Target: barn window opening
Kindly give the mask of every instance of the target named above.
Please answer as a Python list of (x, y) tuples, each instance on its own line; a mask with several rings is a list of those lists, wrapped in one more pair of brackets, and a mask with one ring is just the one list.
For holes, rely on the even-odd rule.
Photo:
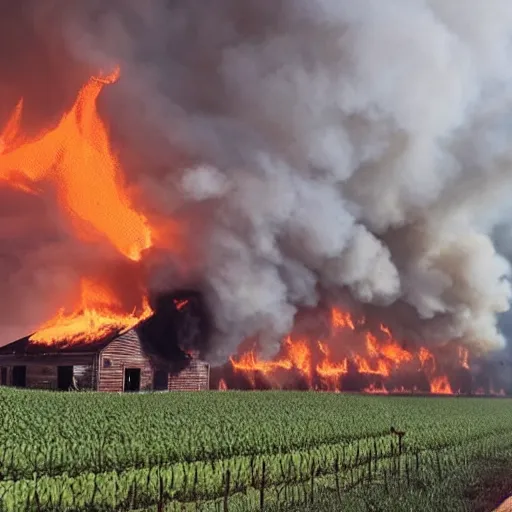
[(154, 373), (154, 389), (157, 390), (167, 390), (168, 388), (168, 372), (161, 370), (156, 370)]
[(2, 367), (0, 370), (0, 385), (5, 386), (7, 385), (7, 369), (6, 367)]
[(26, 366), (13, 366), (12, 373), (12, 385), (15, 387), (26, 387)]
[(73, 366), (58, 366), (57, 371), (57, 389), (67, 391), (73, 388)]
[(128, 392), (140, 391), (140, 376), (141, 370), (138, 368), (125, 368), (124, 391)]

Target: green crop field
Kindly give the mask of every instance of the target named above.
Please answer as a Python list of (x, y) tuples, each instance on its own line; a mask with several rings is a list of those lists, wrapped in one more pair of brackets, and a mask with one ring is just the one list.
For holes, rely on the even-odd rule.
[[(241, 510), (467, 510), (461, 484), (477, 485), (480, 470), (494, 460), (506, 465), (512, 453), (512, 399), (363, 396), (307, 392), (228, 392), (164, 393), (111, 395), (95, 393), (58, 393), (0, 388), (0, 511), (139, 510)], [(447, 498), (445, 509), (438, 500)], [(512, 464), (504, 468), (512, 474)]]

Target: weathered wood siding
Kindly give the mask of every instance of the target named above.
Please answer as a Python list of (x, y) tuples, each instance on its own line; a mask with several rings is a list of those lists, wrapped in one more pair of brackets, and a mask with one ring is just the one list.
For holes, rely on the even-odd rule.
[(80, 388), (87, 389), (94, 389), (94, 384), (92, 371), (93, 367), (92, 365), (94, 358), (94, 354), (80, 355), (24, 356), (5, 356), (1, 358), (0, 367), (7, 368), (7, 385), (12, 387), (12, 366), (26, 366), (26, 387), (40, 389), (57, 389), (58, 385), (58, 366), (73, 366), (73, 371)]
[(169, 390), (174, 391), (190, 391), (209, 390), (209, 364), (203, 361), (193, 360), (187, 368), (178, 374), (169, 374)]
[(91, 376), (92, 382), (92, 389), (94, 390), (98, 390), (99, 374), (99, 367), (100, 353), (99, 353), (95, 355), (92, 365), (92, 372)]
[(141, 370), (140, 389), (145, 391), (153, 388), (153, 369), (149, 359), (143, 352), (139, 338), (134, 330), (130, 330), (117, 338), (101, 351), (99, 359), (98, 372), (98, 391), (120, 392), (124, 391), (124, 377), (125, 369), (130, 368), (137, 368)]
[[(26, 365), (26, 388), (49, 389), (57, 389), (58, 385), (58, 366), (73, 366), (73, 376), (76, 378), (79, 389), (94, 389), (93, 375), (92, 371), (93, 369), (92, 365), (56, 365), (36, 364), (32, 363)], [(12, 367), (7, 367), (7, 385), (12, 385)]]

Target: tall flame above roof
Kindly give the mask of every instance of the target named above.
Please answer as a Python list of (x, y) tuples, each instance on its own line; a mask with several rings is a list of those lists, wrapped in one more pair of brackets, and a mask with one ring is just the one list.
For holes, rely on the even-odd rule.
[(120, 165), (110, 145), (108, 131), (97, 110), (97, 99), (104, 87), (117, 81), (121, 70), (117, 69), (109, 76), (91, 77), (79, 92), (72, 108), (63, 115), (57, 126), (42, 132), (31, 140), (20, 131), (23, 104), (21, 99), (0, 135), (0, 180), (13, 187), (37, 194), (43, 182), (49, 183), (56, 191), (60, 209), (69, 220), (77, 237), (93, 241), (104, 236), (121, 254), (133, 260), (139, 260), (143, 251), (151, 246), (151, 229), (146, 218), (134, 209), (124, 186)]

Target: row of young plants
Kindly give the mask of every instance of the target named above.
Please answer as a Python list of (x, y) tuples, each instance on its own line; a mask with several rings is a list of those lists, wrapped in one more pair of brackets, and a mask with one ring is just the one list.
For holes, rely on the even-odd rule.
[(185, 463), (115, 472), (87, 473), (73, 477), (65, 474), (53, 477), (36, 475), (31, 479), (0, 482), (1, 512), (92, 510), (131, 510), (177, 502), (182, 503), (213, 502), (220, 499), (233, 500), (259, 492), (286, 487), (287, 499), (293, 499), (290, 489), (322, 481), (335, 483), (335, 487), (340, 493), (380, 478), (400, 478), (409, 483), (419, 472), (440, 479), (452, 468), (467, 464), (476, 458), (486, 458), (512, 447), (512, 435), (495, 434), (470, 444), (423, 451), (400, 451), (397, 443), (389, 443), (389, 450), (373, 453), (370, 444), (366, 453), (350, 452), (349, 456), (344, 445), (328, 445), (303, 452), (267, 456), (240, 457), (212, 462)]
[[(110, 471), (120, 471), (131, 469), (151, 468), (157, 466), (198, 462), (215, 468), (221, 462), (225, 460), (237, 460), (252, 461), (273, 455), (282, 460), (283, 456), (289, 457), (289, 453), (282, 450), (274, 454), (238, 455), (234, 457), (209, 458), (181, 462), (177, 458), (166, 456), (165, 452), (156, 460), (146, 457), (137, 464), (130, 463), (134, 460), (125, 456), (130, 453), (129, 448), (123, 445), (118, 446), (115, 452), (102, 451), (102, 447), (99, 443), (96, 447), (68, 452), (63, 449), (38, 453), (27, 445), (19, 447), (9, 447), (4, 449), (0, 455), (0, 466), (1, 480), (13, 480), (32, 479), (34, 475), (41, 476), (57, 476), (64, 473), (69, 476), (75, 476), (84, 473), (104, 473)], [(291, 459), (293, 466), (302, 464), (301, 453), (311, 453), (323, 460), (328, 458), (334, 453), (339, 453), (342, 463), (347, 466), (356, 465), (370, 457), (387, 457), (393, 454), (396, 437), (389, 433), (385, 435), (359, 439), (355, 441), (332, 444), (321, 444), (309, 449), (305, 447), (301, 450), (290, 452), (298, 455)]]
[[(109, 458), (109, 454), (102, 452), (101, 445), (89, 447), (92, 451), (77, 451), (67, 452), (62, 449), (58, 451), (47, 451), (42, 454), (30, 449), (29, 444), (17, 448), (13, 447), (4, 448), (0, 455), (0, 480), (11, 480), (32, 479), (34, 475), (41, 476), (57, 476), (64, 473), (69, 476), (74, 476), (84, 473), (102, 473), (110, 471), (118, 472), (129, 469), (148, 468), (165, 465), (178, 464), (178, 460), (166, 460), (165, 453), (155, 461), (147, 457), (138, 465), (130, 465), (130, 458), (115, 457), (116, 454), (125, 455), (129, 452), (123, 444), (119, 446), (113, 457)], [(392, 456), (396, 450), (417, 452), (422, 449), (410, 444), (408, 435), (401, 444), (394, 447), (398, 440), (396, 434), (389, 433), (386, 435), (360, 439), (355, 441), (320, 445), (311, 450), (320, 458), (326, 457), (331, 454), (341, 452), (340, 456), (342, 464), (348, 468), (372, 457), (379, 459)], [(481, 432), (470, 437), (461, 437), (451, 444), (440, 438), (430, 446), (436, 449), (476, 443), (481, 439), (489, 438), (489, 434)], [(498, 428), (491, 435), (505, 440), (511, 433), (511, 428)], [(190, 462), (207, 462), (213, 467), (224, 459), (216, 459), (209, 458)], [(253, 460), (266, 455), (241, 455), (234, 458), (241, 460)], [(118, 462), (127, 460), (126, 466)]]
[(207, 461), (237, 457), (263, 456), (307, 449), (312, 446), (343, 444), (355, 447), (358, 439), (363, 447), (366, 440), (380, 439), (389, 433), (390, 425), (407, 432), (407, 445), (410, 449), (419, 450), (467, 442), (495, 432), (506, 432), (512, 422), (512, 407), (502, 407), (506, 400), (464, 399), (445, 398), (368, 397), (315, 393), (236, 393), (181, 393), (126, 396), (81, 393), (76, 395), (6, 389), (0, 389), (0, 479), (29, 479), (35, 471), (38, 475), (58, 475), (65, 472), (71, 476), (86, 472), (98, 473), (182, 462)]

